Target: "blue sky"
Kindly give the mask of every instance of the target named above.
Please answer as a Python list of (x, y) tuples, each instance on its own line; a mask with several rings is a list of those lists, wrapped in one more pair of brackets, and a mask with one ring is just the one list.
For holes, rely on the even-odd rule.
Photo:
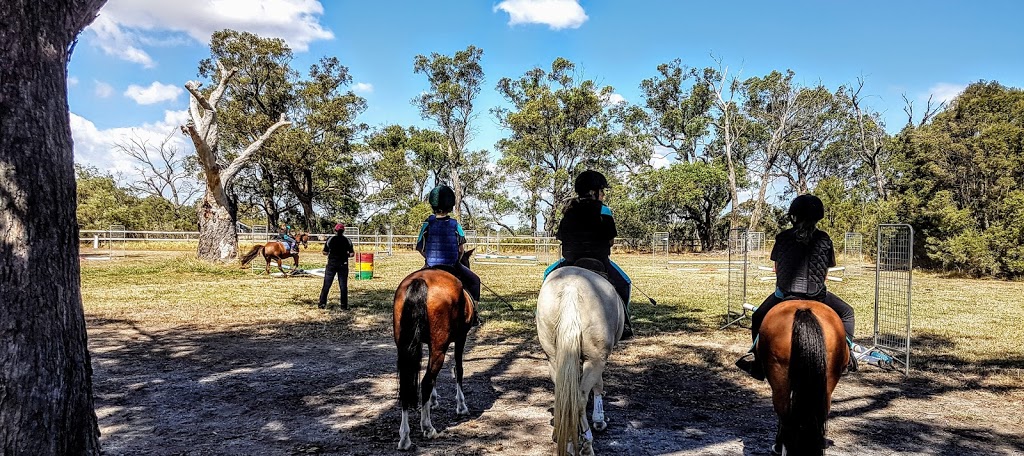
[[(930, 93), (947, 100), (974, 80), (996, 80), (1008, 86), (1024, 87), (1024, 1), (756, 1), (704, 2), (661, 0), (352, 1), (280, 0), (178, 0), (170, 3), (141, 0), (109, 0), (96, 22), (80, 36), (69, 70), (69, 101), (76, 144), (76, 161), (131, 176), (132, 161), (111, 149), (111, 144), (128, 134), (159, 141), (185, 120), (188, 98), (182, 84), (196, 77), (198, 61), (207, 56), (209, 33), (225, 27), (285, 38), (295, 51), (294, 66), (302, 71), (323, 55), (336, 56), (349, 68), (358, 92), (367, 99), (369, 108), (359, 120), (373, 126), (392, 123), (426, 125), (409, 101), (428, 86), (423, 76), (412, 73), (413, 56), (435, 52), (451, 54), (472, 44), (482, 48), (486, 83), (477, 103), (476, 135), (471, 148), (491, 150), (504, 134), (488, 110), (504, 102), (493, 88), (502, 77), (517, 77), (534, 66), (546, 67), (559, 55), (574, 61), (587, 77), (614, 88), (627, 102), (640, 103), (638, 83), (656, 74), (656, 65), (677, 58), (694, 67), (713, 66), (712, 53), (742, 77), (762, 75), (774, 70), (794, 69), (800, 84), (823, 83), (833, 89), (863, 76), (869, 106), (883, 113), (891, 132), (904, 124), (903, 94), (921, 110)], [(177, 133), (170, 139), (186, 152), (192, 147)]]

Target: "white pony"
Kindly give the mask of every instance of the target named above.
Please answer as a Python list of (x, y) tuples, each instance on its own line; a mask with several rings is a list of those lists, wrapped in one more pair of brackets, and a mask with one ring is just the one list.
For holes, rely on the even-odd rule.
[(551, 272), (540, 289), (536, 319), (539, 340), (546, 354), (555, 388), (553, 439), (556, 443), (556, 454), (575, 453), (576, 448), (584, 455), (593, 455), (593, 437), (586, 416), (586, 407), (591, 390), (594, 397), (593, 428), (602, 432), (606, 427), (602, 397), (604, 393), (603, 374), (608, 357), (622, 333), (625, 315), (621, 299), (610, 282), (595, 272), (574, 266), (566, 266)]

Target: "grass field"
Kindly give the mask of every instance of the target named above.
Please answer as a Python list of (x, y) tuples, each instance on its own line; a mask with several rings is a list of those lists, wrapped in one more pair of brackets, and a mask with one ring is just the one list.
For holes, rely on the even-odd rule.
[[(352, 312), (322, 311), (315, 307), (322, 280), (315, 277), (272, 278), (235, 266), (209, 265), (191, 258), (192, 254), (179, 252), (134, 253), (109, 261), (83, 261), (82, 276), (83, 301), (89, 319), (134, 321), (162, 327), (184, 325), (212, 330), (233, 329), (260, 332), (289, 330), (321, 332), (325, 334), (355, 331), (389, 335), (391, 300), (396, 283), (422, 263), (416, 253), (402, 252), (391, 257), (377, 256), (373, 280), (350, 280), (350, 300), (354, 308)], [(964, 371), (1000, 369), (1002, 374), (1019, 377), (1024, 366), (1024, 338), (1019, 333), (1024, 316), (1019, 297), (1024, 296), (1024, 283), (953, 278), (915, 270), (912, 308), (913, 368)], [(668, 269), (663, 258), (656, 263), (648, 255), (620, 255), (614, 259), (631, 275), (636, 286), (658, 301), (654, 307), (636, 290), (631, 304), (636, 328), (641, 336), (680, 331), (704, 333), (715, 341), (744, 340), (746, 329), (717, 330), (725, 311), (726, 273), (696, 273)], [(488, 322), (481, 330), (481, 335), (520, 335), (533, 331), (533, 310), (544, 267), (479, 265), (475, 266), (484, 284), (512, 305), (512, 311), (485, 288), (483, 294), (482, 314)], [(867, 269), (858, 275), (848, 271), (843, 282), (830, 282), (830, 289), (856, 308), (858, 340), (866, 341), (872, 333), (874, 273)], [(755, 304), (772, 290), (773, 282), (750, 280), (749, 300)], [(301, 268), (323, 267), (322, 255), (302, 255)], [(330, 299), (338, 299), (336, 285)]]
[[(350, 280), (350, 310), (317, 308), (320, 277), (273, 278), (246, 268), (210, 265), (193, 259), (191, 253), (167, 251), (130, 252), (106, 261), (82, 260), (82, 293), (90, 335), (97, 411), (105, 454), (324, 454), (380, 456), (394, 453), (398, 421), (391, 319), (393, 289), (405, 275), (422, 265), (419, 255), (409, 252), (377, 257), (373, 280)], [(914, 278), (912, 370), (909, 377), (868, 367), (844, 377), (834, 397), (828, 437), (836, 442), (828, 454), (972, 455), (1021, 454), (1024, 448), (1019, 410), (1024, 404), (1024, 351), (1020, 334), (1024, 283), (949, 278), (917, 271)], [(775, 433), (768, 386), (743, 375), (731, 363), (749, 347), (749, 330), (739, 327), (719, 330), (725, 312), (726, 274), (670, 271), (663, 256), (615, 255), (637, 286), (659, 302), (654, 307), (636, 290), (632, 305), (637, 338), (616, 348), (606, 375), (611, 426), (594, 444), (601, 454), (655, 455), (760, 454)], [(500, 266), (479, 264), (474, 267), (486, 285), (481, 306), (486, 323), (471, 335), (465, 389), (473, 415), (457, 419), (444, 410), (436, 416), (445, 436), (432, 441), (414, 438), (418, 454), (541, 454), (549, 452), (550, 384), (534, 331), (534, 308), (544, 266)], [(843, 282), (830, 284), (830, 289), (855, 306), (858, 316), (858, 339), (866, 344), (872, 331), (874, 273), (848, 271)], [(772, 283), (751, 280), (750, 302), (770, 292)], [(302, 256), (304, 269), (322, 267), (324, 258), (317, 253)], [(438, 391), (451, 392), (448, 374)]]

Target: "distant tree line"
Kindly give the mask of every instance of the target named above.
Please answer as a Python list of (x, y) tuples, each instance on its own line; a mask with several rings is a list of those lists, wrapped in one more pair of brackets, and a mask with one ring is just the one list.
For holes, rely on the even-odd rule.
[[(220, 185), (223, 197), (173, 202), (167, 189), (145, 192), (139, 182), (123, 190), (93, 170), (79, 168), (79, 217), (85, 227), (116, 220), (130, 227), (200, 226), (211, 201), (222, 201), (229, 218), (274, 226), (283, 222), (321, 232), (338, 219), (359, 225), (366, 231), (413, 234), (430, 210), (423, 198), (435, 184), (445, 183), (456, 189), (458, 217), (467, 228), (520, 234), (553, 230), (572, 194), (572, 177), (586, 169), (602, 170), (614, 183), (607, 202), (616, 214), (620, 235), (637, 248), (649, 247), (654, 231), (669, 231), (674, 239), (691, 239), (690, 249), (721, 249), (730, 227), (766, 232), (769, 237), (785, 227), (784, 206), (795, 194), (815, 193), (825, 201), (828, 213), (821, 226), (840, 242), (846, 232), (861, 232), (869, 247), (878, 223), (905, 222), (917, 229), (916, 262), (922, 266), (976, 275), (1018, 277), (1024, 274), (1024, 130), (1024, 96), (1020, 90), (985, 81), (973, 84), (947, 105), (930, 101), (919, 111), (906, 99), (907, 124), (894, 136), (887, 133), (879, 113), (866, 104), (865, 80), (837, 87), (798, 84), (791, 70), (746, 77), (715, 58), (709, 67), (690, 67), (678, 59), (658, 65), (639, 85), (642, 97), (634, 103), (623, 101), (614, 89), (583, 76), (572, 61), (558, 57), (549, 66), (527, 69), (522, 75), (498, 78), (493, 86), (506, 102), (488, 109), (477, 105), (477, 97), (486, 87), (482, 49), (472, 46), (449, 55), (436, 53), (414, 57), (411, 73), (424, 76), (427, 88), (410, 102), (430, 126), (366, 125), (358, 121), (367, 101), (353, 92), (348, 69), (335, 57), (324, 57), (302, 74), (292, 67), (292, 52), (283, 41), (225, 29), (212, 36), (210, 58), (200, 61), (199, 72), (214, 88), (193, 84), (190, 128), (213, 123), (212, 134), (190, 136), (213, 160), (200, 155), (164, 167), (185, 169), (209, 190)], [(473, 132), (486, 121), (496, 122), (506, 133), (490, 150), (469, 150)], [(211, 163), (238, 172), (223, 180), (210, 179)]]

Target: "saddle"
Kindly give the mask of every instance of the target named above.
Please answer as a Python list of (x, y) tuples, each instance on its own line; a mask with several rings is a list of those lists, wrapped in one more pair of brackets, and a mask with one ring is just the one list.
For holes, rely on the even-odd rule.
[(607, 280), (609, 280), (609, 276), (603, 263), (597, 259), (589, 258), (579, 258), (570, 265), (589, 270), (598, 274)]

